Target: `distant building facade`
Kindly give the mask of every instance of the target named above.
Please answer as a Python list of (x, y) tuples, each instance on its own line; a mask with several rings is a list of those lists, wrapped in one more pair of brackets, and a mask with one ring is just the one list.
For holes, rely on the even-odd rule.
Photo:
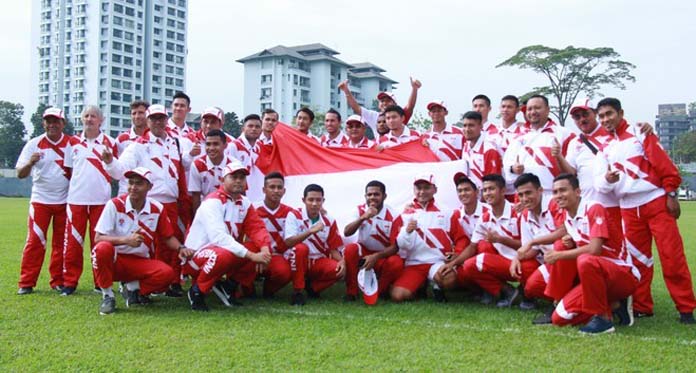
[(289, 47), (279, 45), (237, 60), (244, 65), (244, 115), (260, 112), (270, 107), (279, 112), (281, 121), (290, 123), (296, 111), (302, 107), (306, 107), (324, 112), (331, 108), (339, 111), (344, 118), (353, 111), (348, 107), (345, 97), (337, 88), (338, 83), (346, 79), (350, 80), (349, 87), (361, 105), (371, 108), (379, 91), (391, 91), (397, 82), (383, 75), (386, 70), (367, 62), (363, 63), (349, 64), (335, 57), (339, 52), (319, 43)]
[(658, 105), (658, 113), (655, 124), (657, 133), (661, 144), (666, 150), (671, 152), (674, 141), (679, 135), (689, 131), (696, 130), (696, 117), (690, 116), (687, 110), (687, 105), (682, 102), (677, 104), (662, 104)]

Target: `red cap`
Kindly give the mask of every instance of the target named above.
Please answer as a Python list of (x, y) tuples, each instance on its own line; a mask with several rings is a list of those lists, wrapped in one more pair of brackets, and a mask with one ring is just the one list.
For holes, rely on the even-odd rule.
[(420, 182), (424, 181), (430, 184), (435, 185), (435, 180), (433, 175), (428, 173), (423, 173), (425, 174), (420, 174), (415, 177), (414, 180), (413, 184), (415, 185)]
[(237, 160), (234, 160), (228, 164), (225, 168), (222, 176), (223, 178), (228, 175), (236, 172), (242, 170), (244, 171), (246, 175), (250, 175), (249, 169), (242, 164), (242, 163)]
[(386, 92), (381, 92), (377, 95), (377, 99), (380, 100), (388, 98), (395, 102), (396, 104), (396, 100), (394, 94), (390, 92), (388, 92), (384, 91)]
[(146, 111), (146, 117), (149, 118), (150, 116), (159, 115), (163, 115), (168, 116), (168, 115), (164, 106), (159, 104), (154, 104), (156, 105), (150, 105)]
[(55, 107), (50, 107), (46, 109), (45, 110), (42, 117), (44, 118), (51, 117), (55, 117), (62, 120), (65, 120), (63, 112), (64, 111), (59, 108)]
[(124, 173), (125, 178), (129, 178), (133, 176), (138, 176), (146, 180), (151, 184), (153, 184), (152, 176), (152, 172), (148, 169), (144, 167), (138, 167)]
[(427, 109), (428, 111), (432, 110), (432, 108), (437, 106), (441, 107), (446, 111), (448, 111), (447, 107), (444, 102), (445, 101), (434, 101), (427, 104)]
[(204, 110), (204, 111), (201, 116), (201, 118), (202, 118), (206, 116), (212, 116), (218, 119), (221, 123), (224, 122), (224, 112), (220, 109), (216, 107), (209, 107)]
[(379, 293), (379, 289), (377, 277), (373, 269), (366, 270), (364, 268), (359, 271), (357, 275), (357, 279), (358, 285), (363, 294), (364, 302), (368, 305), (372, 305), (376, 304), (378, 299)]
[(458, 182), (460, 178), (464, 177), (468, 179), (468, 175), (465, 173), (460, 171), (460, 172), (455, 173), (453, 177), (454, 184), (457, 185)]

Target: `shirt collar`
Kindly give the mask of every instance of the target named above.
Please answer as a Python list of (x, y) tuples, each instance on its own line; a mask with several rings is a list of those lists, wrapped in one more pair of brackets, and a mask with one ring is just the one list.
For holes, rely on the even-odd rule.
[[(151, 204), (149, 198), (146, 197), (143, 207), (139, 213), (142, 214), (144, 213), (149, 214), (151, 213)], [(133, 212), (138, 213), (133, 207), (132, 205), (129, 197), (126, 197), (125, 208), (126, 213)]]

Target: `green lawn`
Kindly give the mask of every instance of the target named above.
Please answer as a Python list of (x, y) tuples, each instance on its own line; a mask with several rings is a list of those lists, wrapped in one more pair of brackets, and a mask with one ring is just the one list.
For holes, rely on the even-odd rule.
[[(676, 321), (678, 315), (666, 291), (658, 266), (654, 282), (655, 318), (637, 320), (636, 326), (618, 329), (617, 334), (595, 337), (580, 336), (575, 328), (535, 327), (529, 322), (535, 314), (516, 310), (499, 310), (460, 300), (454, 293), (449, 304), (436, 304), (429, 300), (399, 305), (384, 303), (370, 308), (360, 304), (344, 304), (341, 299), (343, 285), (326, 293), (323, 299), (296, 309), (287, 304), (289, 293), (287, 288), (274, 300), (247, 301), (244, 307), (227, 310), (209, 296), (210, 313), (195, 313), (189, 310), (187, 300), (158, 297), (151, 306), (126, 309), (121, 298), (117, 299), (117, 314), (101, 317), (97, 311), (101, 297), (90, 290), (91, 276), (86, 270), (82, 287), (75, 296), (64, 298), (49, 290), (46, 265), (34, 294), (22, 297), (15, 295), (23, 243), (26, 235), (27, 199), (0, 199), (0, 367), (0, 371), (126, 370), (131, 371), (199, 371), (212, 369), (259, 370), (500, 370), (521, 369), (548, 370), (696, 370), (696, 326), (683, 326)], [(696, 203), (684, 203), (680, 223), (692, 272), (696, 267)]]

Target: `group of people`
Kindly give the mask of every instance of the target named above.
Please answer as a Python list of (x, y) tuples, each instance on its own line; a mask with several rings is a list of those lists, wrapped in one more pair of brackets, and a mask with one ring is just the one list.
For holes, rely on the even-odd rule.
[[(271, 109), (244, 117), (241, 135), (236, 139), (222, 131), (225, 114), (215, 106), (204, 110), (200, 129), (195, 130), (184, 122), (190, 107), (190, 97), (180, 92), (173, 97), (170, 116), (165, 107), (137, 100), (131, 104), (132, 128), (114, 139), (99, 130), (103, 117), (98, 107), (88, 106), (82, 114), (83, 133), (72, 137), (63, 133), (65, 118), (60, 108), (48, 108), (43, 115), (44, 134), (28, 141), (17, 161), (18, 178), (33, 176), (27, 240), (23, 252), (18, 294), (32, 294), (43, 262), (49, 223), (53, 221), (50, 286), (67, 297), (76, 291), (82, 272), (84, 238), (89, 232), (94, 286), (103, 296), (98, 312), (108, 314), (115, 312), (114, 280), (128, 306), (150, 303), (152, 293), (182, 298), (184, 279), (192, 279), (187, 294), (192, 310), (207, 311), (206, 296), (212, 292), (227, 306), (239, 305), (240, 298), (256, 296), (255, 281), (263, 279), (262, 297), (270, 297), (291, 282), (291, 305), (302, 305), (339, 281), (345, 281), (345, 301), (356, 301), (361, 293), (398, 302), (425, 297), (429, 289), (435, 301), (447, 301), (446, 292), (462, 288), (483, 303), (499, 307), (542, 308), (534, 324), (581, 325), (584, 333), (614, 332), (614, 316), (620, 325), (632, 325), (635, 317), (653, 316), (651, 285), (653, 274), (652, 239), (656, 242), (666, 285), (684, 324), (693, 324), (696, 299), (676, 220), (680, 213), (677, 191), (681, 181), (677, 168), (659, 144), (649, 125), (628, 125), (619, 99), (605, 98), (595, 106), (586, 101), (576, 103), (569, 112), (579, 131), (577, 135), (550, 120), (548, 98), (535, 94), (522, 106), (516, 96), (504, 96), (500, 103), (500, 124), (490, 121), (491, 101), (485, 94), (473, 97), (471, 110), (463, 115), (460, 127), (447, 122), (447, 105), (439, 100), (426, 105), (433, 126), (422, 134), (407, 126), (421, 83), (413, 79), (408, 105), (400, 107), (388, 91), (378, 94), (379, 112), (359, 106), (345, 82), (338, 84), (355, 114), (342, 121), (340, 113), (332, 109), (326, 112), (322, 137), (311, 135), (314, 113), (306, 107), (297, 111), (293, 126), (322, 146), (380, 151), (416, 140), (443, 161), (466, 160), (464, 169), (451, 176), (461, 203), (458, 207), (437, 204), (435, 174), (417, 174), (412, 179), (414, 199), (400, 210), (388, 206), (386, 184), (374, 179), (364, 187), (365, 203), (355, 208), (353, 220), (341, 228), (324, 207), (324, 190), (319, 184), (306, 185), (301, 201), (285, 201), (285, 176), (275, 171), (264, 175), (262, 201), (249, 201), (247, 179), (262, 149), (284, 139), (273, 136), (279, 114)], [(119, 195), (111, 199), (111, 180), (119, 180)], [(363, 285), (371, 280), (377, 291)], [(525, 120), (516, 120), (521, 110)]]

